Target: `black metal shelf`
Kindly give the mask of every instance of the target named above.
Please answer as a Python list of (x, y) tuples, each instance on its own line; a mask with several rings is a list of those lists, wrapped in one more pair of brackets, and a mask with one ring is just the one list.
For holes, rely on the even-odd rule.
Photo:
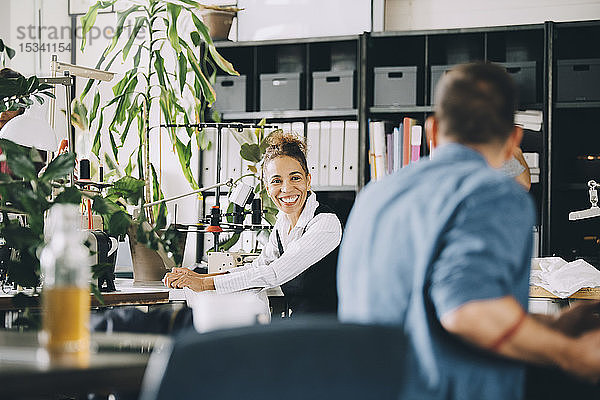
[(359, 189), (355, 186), (314, 186), (310, 189), (316, 192), (355, 192)]
[[(600, 28), (600, 21), (586, 21), (500, 26), (408, 31), (368, 32), (361, 35), (259, 41), (255, 42), (219, 42), (215, 44), (226, 55), (243, 64), (248, 84), (247, 109), (255, 110), (260, 107), (260, 74), (286, 70), (279, 68), (280, 57), (287, 62), (286, 68), (290, 68), (287, 49), (294, 47), (304, 74), (301, 108), (311, 108), (312, 96), (311, 73), (331, 68), (330, 58), (337, 43), (356, 43), (356, 49), (345, 53), (356, 55), (356, 69), (354, 93), (356, 109), (344, 110), (296, 110), (241, 112), (226, 112), (221, 116), (224, 121), (257, 121), (265, 118), (269, 122), (279, 123), (297, 121), (344, 119), (357, 120), (359, 125), (359, 186), (315, 187), (316, 192), (331, 192), (333, 196), (342, 196), (349, 192), (358, 191), (368, 179), (368, 118), (394, 122), (405, 115), (421, 120), (434, 111), (431, 101), (432, 65), (452, 65), (469, 60), (491, 60), (495, 62), (536, 61), (536, 82), (535, 97), (528, 97), (533, 103), (521, 105), (518, 109), (544, 111), (541, 132), (527, 132), (524, 148), (540, 154), (540, 183), (534, 185), (536, 201), (540, 209), (540, 217), (543, 254), (551, 254), (561, 249), (560, 217), (558, 213), (562, 199), (570, 191), (587, 191), (587, 183), (577, 178), (567, 181), (556, 162), (563, 159), (560, 154), (567, 151), (560, 141), (570, 133), (565, 131), (565, 121), (577, 114), (579, 125), (586, 129), (593, 125), (595, 111), (600, 108), (600, 101), (558, 102), (555, 94), (558, 84), (557, 61), (562, 59), (597, 58), (600, 52), (585, 39)], [(416, 106), (374, 106), (374, 83), (373, 68), (384, 66), (417, 66)]]
[(357, 35), (347, 35), (343, 36), (329, 36), (308, 38), (288, 39), (277, 39), (257, 41), (218, 41), (214, 43), (217, 48), (234, 47), (248, 47), (267, 46), (286, 45), (290, 44), (294, 45), (301, 44), (308, 44), (315, 43), (349, 41), (358, 40), (359, 36)]
[(428, 36), (439, 35), (474, 33), (506, 32), (533, 30), (544, 30), (544, 24), (526, 24), (522, 25), (513, 25), (507, 26), (485, 27), (455, 28), (431, 30), (400, 31), (372, 32), (371, 36), (375, 38), (384, 37), (409, 36), (428, 35)]
[(286, 120), (312, 118), (326, 118), (339, 117), (356, 118), (358, 115), (358, 109), (332, 109), (330, 110), (292, 110), (270, 111), (244, 112), (227, 112), (222, 114), (222, 119), (225, 121), (242, 120), (259, 120), (264, 118), (268, 120)]
[(555, 107), (558, 109), (579, 109), (600, 108), (600, 101), (583, 101), (579, 102), (559, 102), (555, 103)]
[(379, 106), (374, 107), (370, 107), (369, 111), (372, 114), (385, 114), (408, 113), (430, 113), (434, 110), (433, 106), (385, 106), (387, 107)]

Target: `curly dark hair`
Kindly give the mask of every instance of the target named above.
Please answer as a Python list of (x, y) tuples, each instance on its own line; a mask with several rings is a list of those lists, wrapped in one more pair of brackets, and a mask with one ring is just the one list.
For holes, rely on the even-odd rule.
[(292, 133), (285, 133), (279, 129), (279, 131), (275, 131), (267, 138), (268, 144), (263, 159), (261, 174), (261, 178), (264, 177), (264, 169), (267, 162), (281, 156), (287, 156), (297, 160), (300, 164), (306, 175), (309, 175), (306, 157), (306, 145), (304, 140)]

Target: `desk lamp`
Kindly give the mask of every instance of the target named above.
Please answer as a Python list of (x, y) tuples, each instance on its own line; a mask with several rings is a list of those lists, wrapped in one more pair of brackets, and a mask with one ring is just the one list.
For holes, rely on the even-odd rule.
[[(72, 99), (71, 88), (74, 83), (74, 77), (81, 77), (104, 81), (109, 81), (113, 79), (114, 73), (93, 68), (78, 66), (58, 61), (57, 55), (53, 55), (51, 65), (52, 77), (46, 78), (39, 78), (40, 83), (44, 83), (54, 85), (62, 85), (65, 87), (66, 99), (66, 115), (67, 131), (69, 135), (68, 145), (69, 147), (69, 152), (75, 153), (74, 142), (75, 144), (75, 133), (71, 126), (71, 103)], [(54, 128), (55, 124), (54, 120), (55, 110), (55, 99), (50, 99), (50, 125)], [(64, 76), (56, 76), (61, 72)], [(73, 174), (71, 174), (71, 182), (73, 182)]]
[(21, 115), (15, 117), (6, 123), (0, 132), (0, 138), (7, 139), (12, 141), (17, 144), (28, 147), (35, 147), (36, 149), (51, 152), (56, 152), (58, 148), (55, 132), (46, 120), (45, 109), (42, 105), (38, 105), (34, 104)]
[(590, 208), (584, 210), (569, 212), (569, 221), (577, 220), (589, 218), (596, 217), (600, 216), (600, 207), (598, 207), (598, 200), (597, 187), (600, 186), (593, 179), (588, 182), (589, 191), (589, 195), (591, 206)]

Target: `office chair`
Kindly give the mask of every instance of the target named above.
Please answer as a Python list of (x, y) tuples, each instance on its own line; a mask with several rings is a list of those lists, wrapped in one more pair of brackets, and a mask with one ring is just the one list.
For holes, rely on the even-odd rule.
[(402, 375), (401, 363), (404, 343), (402, 332), (395, 328), (376, 326), (342, 324), (333, 319), (312, 318), (282, 321), (265, 326), (257, 326), (199, 334), (190, 330), (174, 339), (164, 351), (152, 355), (145, 374), (140, 400), (212, 399), (258, 399), (262, 400), (325, 399), (396, 399)]

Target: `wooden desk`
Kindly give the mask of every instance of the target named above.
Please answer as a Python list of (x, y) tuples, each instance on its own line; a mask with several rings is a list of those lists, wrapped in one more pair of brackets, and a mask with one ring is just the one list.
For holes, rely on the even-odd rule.
[[(91, 294), (91, 301), (92, 307), (111, 307), (131, 305), (155, 305), (168, 303), (174, 296), (169, 289), (159, 284), (146, 286), (138, 286), (134, 285), (132, 280), (128, 279), (118, 279), (115, 281), (117, 292), (103, 293), (104, 304), (101, 304), (95, 296)], [(13, 304), (12, 299), (14, 292), (0, 293), (0, 311), (14, 311), (20, 309)], [(40, 306), (37, 296), (31, 308), (39, 308)]]
[[(583, 288), (576, 292), (572, 295), (565, 299), (579, 299), (600, 300), (600, 288), (596, 287), (597, 288)], [(538, 298), (561, 299), (543, 288), (538, 286), (530, 286), (529, 298)]]
[(11, 399), (28, 398), (42, 396), (46, 397), (71, 396), (83, 398), (89, 393), (107, 394), (112, 393), (125, 393), (135, 395), (139, 393), (151, 349), (162, 350), (167, 342), (167, 338), (163, 336), (136, 334), (92, 334), (92, 348), (99, 349), (91, 354), (90, 365), (86, 368), (46, 366), (37, 357), (39, 349), (36, 332), (21, 333), (9, 331), (0, 331), (0, 393), (3, 398)]

